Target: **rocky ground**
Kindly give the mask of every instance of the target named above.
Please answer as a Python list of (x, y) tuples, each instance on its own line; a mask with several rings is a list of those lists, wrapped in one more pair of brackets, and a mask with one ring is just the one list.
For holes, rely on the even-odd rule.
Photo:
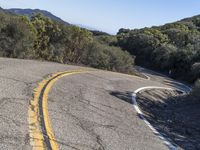
[(148, 121), (164, 136), (171, 142), (179, 148), (177, 149), (196, 150), (200, 150), (200, 101), (196, 101), (190, 98), (185, 96), (177, 97), (180, 93), (175, 91), (159, 90), (152, 89), (154, 90), (148, 90), (144, 92), (138, 94), (137, 100), (139, 105)]

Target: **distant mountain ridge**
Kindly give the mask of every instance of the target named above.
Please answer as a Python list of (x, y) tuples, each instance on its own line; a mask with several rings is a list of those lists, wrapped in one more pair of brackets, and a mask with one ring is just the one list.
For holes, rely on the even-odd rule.
[(47, 17), (52, 18), (50, 19), (66, 24), (64, 25), (69, 25), (71, 24), (67, 22), (58, 17), (47, 11), (38, 9), (25, 9), (13, 8), (11, 9), (4, 9), (4, 10), (9, 12), (12, 13), (19, 15), (25, 15), (29, 17), (31, 17), (35, 14), (40, 13)]
[[(24, 15), (29, 17), (29, 18), (33, 16), (35, 14), (40, 13), (47, 17), (48, 17), (53, 20), (63, 23), (66, 25), (74, 25), (67, 22), (56, 16), (50, 12), (46, 11), (47, 10), (33, 9), (22, 9), (18, 8), (4, 9), (0, 7), (0, 10), (2, 10), (15, 14), (20, 15)], [(100, 31), (99, 31), (96, 29), (85, 25), (79, 24), (75, 24), (75, 25), (88, 30), (92, 32), (95, 35), (108, 35), (110, 34)]]
[[(29, 17), (30, 18), (35, 14), (40, 13), (47, 17), (48, 17), (53, 20), (60, 22), (66, 25), (74, 25), (67, 22), (56, 16), (50, 12), (45, 10), (35, 9), (22, 9), (18, 8), (4, 9), (0, 7), (0, 11), (2, 10), (13, 14), (20, 15), (24, 15)], [(95, 35), (108, 35), (110, 34), (100, 31), (99, 31), (96, 29), (85, 25), (79, 24), (73, 24), (76, 26), (80, 26), (78, 27), (86, 29), (90, 31)]]

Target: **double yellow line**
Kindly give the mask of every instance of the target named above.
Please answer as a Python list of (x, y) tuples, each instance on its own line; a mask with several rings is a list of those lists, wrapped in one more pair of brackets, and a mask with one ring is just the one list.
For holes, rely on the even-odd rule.
[[(70, 70), (72, 71), (59, 72), (52, 75), (46, 79), (39, 83), (38, 87), (34, 90), (34, 96), (29, 105), (28, 114), (29, 127), (30, 141), (33, 150), (47, 150), (45, 149), (52, 150), (58, 150), (59, 148), (54, 135), (51, 125), (48, 113), (48, 108), (47, 104), (48, 100), (48, 93), (50, 92), (51, 88), (56, 81), (62, 77), (76, 74), (85, 73), (90, 71), (92, 70)], [(116, 74), (119, 74), (124, 75), (132, 77), (136, 77), (134, 76), (118, 73)]]
[(32, 145), (33, 149), (34, 150), (41, 150), (48, 149), (57, 150), (59, 149), (54, 135), (52, 129), (48, 113), (48, 108), (47, 104), (48, 98), (48, 93), (50, 92), (51, 88), (56, 81), (61, 78), (65, 76), (76, 74), (84, 73), (89, 72), (86, 70), (73, 70), (75, 71), (70, 71), (60, 72), (56, 73), (39, 83), (38, 87), (34, 90), (34, 96), (33, 100), (30, 101), (28, 112), (29, 130), (31, 147)]

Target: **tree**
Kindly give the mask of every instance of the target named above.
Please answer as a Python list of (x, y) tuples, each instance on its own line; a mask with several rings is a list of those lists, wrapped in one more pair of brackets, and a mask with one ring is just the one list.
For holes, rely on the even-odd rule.
[(52, 33), (50, 32), (54, 32), (53, 27), (53, 23), (50, 19), (45, 17), (40, 14), (37, 14), (31, 18), (31, 22), (35, 28), (37, 32), (37, 38), (35, 42), (34, 49), (35, 47), (37, 57), (40, 58), (47, 60), (50, 60), (52, 57), (52, 55), (49, 50), (50, 48), (50, 37)]
[(166, 45), (162, 45), (154, 50), (151, 57), (153, 66), (157, 69), (159, 69), (165, 71), (171, 70), (173, 65), (172, 57), (173, 55), (177, 50), (178, 49), (174, 46), (169, 44), (164, 44)]
[(4, 20), (3, 25), (1, 28), (0, 42), (1, 44), (0, 48), (1, 54), (2, 56), (24, 58), (32, 58), (34, 54), (34, 52), (33, 47), (35, 38), (35, 34), (33, 30), (31, 30), (31, 27), (26, 17), (7, 16), (5, 13), (4, 15), (4, 19), (2, 17), (1, 20), (2, 21)]
[[(165, 72), (171, 70), (174, 77), (183, 79), (189, 81), (191, 68), (194, 63), (200, 62), (200, 32), (199, 15), (194, 17), (185, 19), (177, 22), (166, 24), (166, 25), (148, 28), (130, 30), (124, 29), (120, 29), (117, 35), (117, 44), (124, 50), (126, 50), (133, 55), (137, 56), (136, 57), (135, 61), (137, 65), (140, 65)], [(197, 79), (197, 75), (193, 80), (193, 81)]]
[(64, 32), (63, 30), (64, 34), (65, 38), (64, 37), (65, 47), (66, 47), (64, 53), (65, 58), (64, 59), (65, 62), (69, 62), (80, 63), (82, 55), (84, 51), (88, 46), (91, 41), (92, 43), (92, 34), (84, 29), (78, 28), (80, 27), (72, 26), (70, 27), (65, 27)]
[(116, 47), (111, 47), (107, 45), (103, 44), (100, 44), (94, 41), (84, 53), (82, 61), (83, 64), (88, 65), (92, 67), (109, 70), (122, 72), (127, 73), (133, 73), (133, 71), (134, 59), (130, 56), (128, 52), (125, 52), (120, 49)]

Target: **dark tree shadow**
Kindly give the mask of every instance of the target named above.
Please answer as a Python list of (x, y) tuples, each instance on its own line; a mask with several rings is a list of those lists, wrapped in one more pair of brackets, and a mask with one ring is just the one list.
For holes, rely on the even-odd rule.
[[(170, 98), (166, 99), (162, 101), (154, 101), (142, 95), (144, 94), (138, 94), (137, 101), (140, 108), (143, 112), (146, 119), (167, 139), (174, 145), (176, 145), (184, 149), (189, 150), (200, 150), (200, 102), (189, 100), (185, 96)], [(110, 94), (122, 100), (131, 104), (132, 104), (132, 98), (131, 96), (132, 92), (128, 92), (112, 91)], [(162, 99), (162, 96), (158, 95), (153, 95), (155, 96), (159, 99)], [(138, 114), (138, 117), (143, 120), (143, 116), (142, 116)]]
[(182, 83), (180, 82), (176, 82), (172, 80), (164, 80), (164, 84), (178, 89), (182, 89), (181, 90), (189, 92), (190, 91), (189, 87), (188, 87)]
[(138, 94), (138, 96), (137, 101), (139, 106), (142, 110), (144, 113), (145, 117), (162, 135), (175, 145), (187, 150), (199, 150), (200, 148), (200, 103), (196, 101), (192, 101), (188, 100), (189, 99), (184, 96), (165, 99), (164, 101), (155, 101), (147, 99), (146, 97), (141, 94)]
[(119, 99), (129, 103), (132, 104), (132, 98), (131, 95), (132, 97), (132, 92), (127, 92), (129, 91), (124, 92), (116, 91), (112, 91), (111, 90), (110, 95), (117, 97)]

